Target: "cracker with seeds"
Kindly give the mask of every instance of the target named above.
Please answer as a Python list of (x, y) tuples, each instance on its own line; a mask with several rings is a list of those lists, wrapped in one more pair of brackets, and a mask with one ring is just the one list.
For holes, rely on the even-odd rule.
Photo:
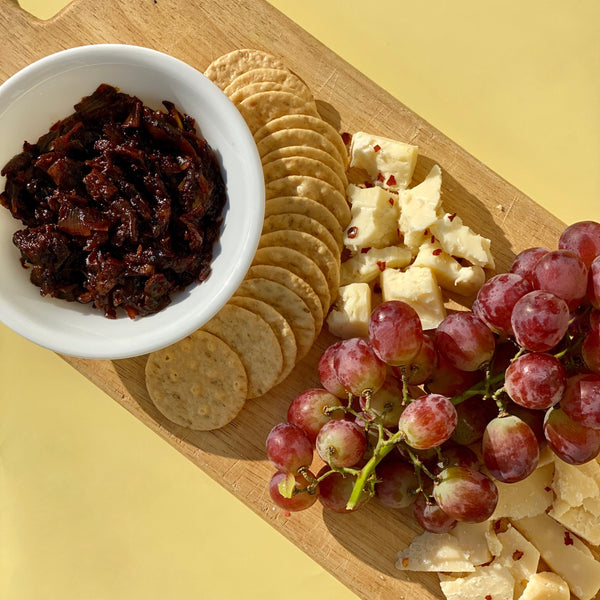
[(330, 123), (326, 121), (319, 115), (318, 116), (302, 114), (287, 114), (271, 120), (267, 122), (258, 130), (254, 134), (255, 143), (259, 144), (265, 137), (278, 131), (297, 128), (313, 130), (325, 136), (335, 147), (339, 157), (344, 165), (348, 165), (348, 150), (340, 134)]
[(322, 306), (317, 295), (307, 282), (303, 279), (284, 267), (271, 265), (252, 265), (248, 271), (247, 278), (263, 278), (280, 283), (290, 289), (303, 299), (310, 311), (315, 323), (315, 337), (317, 337), (322, 329), (324, 316)]
[(235, 294), (241, 296), (247, 296), (261, 300), (274, 307), (288, 321), (295, 335), (298, 350), (297, 361), (301, 360), (309, 351), (316, 336), (316, 331), (314, 319), (308, 307), (302, 298), (282, 284), (263, 278), (251, 278), (243, 280)]
[(303, 279), (308, 283), (318, 296), (322, 306), (324, 314), (328, 311), (332, 301), (329, 291), (329, 287), (323, 273), (315, 262), (300, 252), (291, 248), (280, 246), (271, 246), (258, 249), (253, 260), (253, 265), (273, 265), (282, 267), (289, 270)]
[(265, 204), (265, 219), (271, 216), (290, 214), (293, 215), (304, 215), (320, 223), (331, 235), (334, 239), (340, 254), (343, 248), (343, 231), (334, 215), (322, 204), (309, 198), (298, 196), (282, 196), (274, 198), (268, 199)]
[(325, 181), (316, 177), (304, 175), (289, 175), (289, 176), (266, 182), (265, 186), (266, 200), (281, 196), (298, 196), (307, 197), (321, 203), (333, 213), (344, 231), (351, 221), (351, 213), (349, 205), (344, 194), (341, 193), (331, 185)]
[(325, 244), (336, 258), (339, 262), (341, 253), (333, 236), (324, 226), (314, 219), (305, 215), (289, 213), (287, 214), (273, 215), (265, 217), (262, 232), (263, 234), (281, 230), (292, 230), (303, 231), (316, 237)]
[(235, 78), (252, 69), (257, 68), (267, 68), (286, 69), (284, 62), (281, 59), (261, 50), (251, 49), (237, 49), (215, 59), (205, 70), (205, 75), (219, 87), (224, 90)]
[(287, 320), (273, 307), (265, 302), (254, 298), (234, 295), (229, 301), (231, 303), (256, 313), (264, 319), (271, 327), (279, 342), (282, 351), (283, 359), (283, 364), (282, 371), (276, 384), (284, 380), (293, 369), (296, 363), (297, 353), (297, 345), (293, 331)]
[(314, 236), (308, 233), (294, 230), (281, 230), (263, 234), (260, 237), (258, 248), (262, 248), (268, 246), (285, 246), (297, 250), (312, 259), (319, 267), (323, 273), (327, 282), (331, 298), (334, 299), (337, 297), (340, 278), (340, 262), (332, 253), (323, 242)]
[[(223, 427), (236, 417), (244, 405), (246, 399), (248, 382), (245, 369), (237, 354), (223, 341), (207, 332), (197, 331), (189, 336), (170, 346), (150, 354), (145, 369), (146, 384), (150, 398), (158, 410), (173, 423), (195, 430), (207, 431)], [(227, 369), (223, 369), (223, 365), (227, 365)]]
[(282, 372), (283, 364), (283, 358), (280, 345), (270, 325), (261, 317), (257, 314), (235, 305), (228, 303), (210, 320), (201, 329), (213, 334), (231, 347), (239, 357), (246, 370), (248, 381), (247, 399), (255, 398), (264, 394), (274, 386)]
[(255, 93), (245, 99), (238, 104), (238, 109), (242, 115), (248, 126), (253, 134), (270, 121), (284, 115), (293, 114), (309, 115), (316, 118), (319, 116), (314, 101), (308, 102), (299, 96), (287, 91), (264, 91)]

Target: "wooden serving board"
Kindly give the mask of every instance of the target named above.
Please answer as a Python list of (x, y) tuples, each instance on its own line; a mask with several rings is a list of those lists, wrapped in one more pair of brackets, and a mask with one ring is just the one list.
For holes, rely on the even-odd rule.
[[(491, 240), (498, 271), (505, 271), (517, 252), (532, 245), (554, 247), (564, 224), (524, 195), (352, 67), (263, 0), (76, 0), (55, 18), (44, 22), (35, 20), (11, 0), (0, 0), (0, 82), (35, 60), (56, 51), (83, 44), (102, 43), (128, 43), (150, 47), (172, 55), (203, 71), (212, 59), (235, 48), (253, 47), (278, 55), (311, 86), (325, 117), (345, 132), (364, 130), (416, 144), (421, 152), (414, 178), (420, 181), (436, 162), (443, 170), (443, 205), (448, 212), (458, 212), (466, 223)], [(407, 545), (418, 530), (409, 516), (384, 509), (375, 502), (350, 515), (324, 514), (318, 503), (312, 509), (287, 516), (272, 507), (266, 488), (273, 471), (265, 459), (264, 442), (270, 427), (284, 419), (289, 402), (299, 391), (317, 385), (316, 365), (321, 352), (334, 340), (325, 330), (306, 359), (280, 385), (263, 398), (249, 402), (236, 420), (221, 430), (207, 433), (190, 431), (167, 422), (152, 405), (144, 384), (145, 357), (113, 361), (98, 361), (63, 358), (272, 525), (357, 594), (364, 599), (429, 599), (442, 597), (435, 574), (405, 574), (394, 569), (395, 553)]]

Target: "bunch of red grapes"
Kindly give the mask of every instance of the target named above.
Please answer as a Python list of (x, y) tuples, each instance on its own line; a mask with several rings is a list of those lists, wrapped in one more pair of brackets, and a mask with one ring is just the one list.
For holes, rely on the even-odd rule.
[[(535, 246), (518, 254), (508, 272), (492, 276), (481, 288), (470, 310), (453, 312), (433, 331), (423, 331), (417, 312), (403, 301), (388, 301), (376, 306), (370, 317), (368, 338), (350, 338), (333, 343), (321, 356), (318, 368), (322, 388), (307, 389), (291, 401), (286, 422), (275, 425), (266, 439), (266, 455), (276, 469), (269, 488), (273, 503), (289, 511), (306, 509), (319, 500), (325, 508), (337, 512), (353, 512), (374, 496), (387, 507), (412, 509), (415, 519), (426, 531), (447, 532), (459, 522), (482, 522), (492, 515), (499, 496), (495, 480), (511, 483), (523, 480), (536, 469), (541, 450), (547, 446), (563, 461), (577, 465), (593, 459), (600, 453), (600, 223), (583, 220), (564, 229), (556, 251)], [(324, 465), (317, 473), (312, 470), (315, 451)]]

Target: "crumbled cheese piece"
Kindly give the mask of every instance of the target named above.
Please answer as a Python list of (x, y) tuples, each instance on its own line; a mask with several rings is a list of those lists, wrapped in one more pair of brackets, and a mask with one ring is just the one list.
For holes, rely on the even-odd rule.
[(382, 271), (386, 268), (403, 268), (409, 265), (412, 258), (410, 251), (404, 246), (400, 245), (396, 246), (390, 246), (383, 248), (372, 248), (365, 250), (359, 252), (341, 264), (340, 275), (340, 285), (347, 285), (354, 282), (369, 283), (377, 279)]
[(491, 241), (472, 231), (468, 226), (464, 225), (460, 217), (455, 214), (446, 214), (431, 225), (429, 229), (439, 242), (444, 250), (450, 255), (468, 260), (471, 264), (486, 268), (494, 268), (494, 260), (490, 250)]
[(413, 262), (413, 266), (422, 266), (430, 268), (434, 273), (440, 286), (445, 289), (463, 296), (470, 296), (476, 293), (485, 282), (486, 276), (482, 266), (462, 266), (456, 259), (445, 252), (437, 241), (425, 241), (420, 247), (417, 255)]
[[(556, 457), (555, 462), (555, 470), (552, 487), (558, 499), (562, 500), (566, 507), (578, 507), (582, 505), (596, 517), (600, 516), (600, 463), (593, 461), (577, 466), (567, 464)], [(558, 511), (556, 505), (554, 510)]]
[(497, 559), (498, 563), (508, 568), (515, 580), (515, 589), (519, 597), (531, 576), (537, 571), (540, 557), (540, 553), (535, 546), (528, 541), (518, 530), (510, 525), (507, 530), (497, 533), (497, 537), (502, 545), (502, 550)]
[(339, 287), (338, 296), (327, 318), (327, 322), (329, 329), (332, 334), (345, 339), (353, 337), (368, 337), (368, 323), (372, 308), (371, 298), (372, 296), (371, 289), (367, 283), (353, 283)]
[(440, 197), (442, 174), (439, 165), (434, 165), (424, 181), (412, 188), (400, 192), (399, 197), (400, 208), (399, 225), (400, 230), (404, 235), (413, 232), (423, 232), (437, 221), (441, 202)]
[(543, 572), (534, 573), (530, 578), (519, 600), (570, 600), (570, 591), (566, 582), (558, 575), (552, 572), (542, 571)]
[(368, 174), (372, 184), (383, 185), (392, 190), (404, 189), (408, 186), (412, 178), (416, 163), (419, 147), (381, 136), (377, 136), (362, 132), (353, 133), (349, 151), (350, 155), (349, 167), (364, 169)]
[(506, 567), (493, 563), (489, 565), (477, 567), (473, 573), (458, 577), (440, 574), (440, 584), (442, 591), (448, 600), (466, 600), (491, 598), (495, 600), (513, 600), (514, 590), (514, 578)]
[(431, 269), (424, 267), (411, 267), (404, 271), (396, 269), (385, 269), (381, 274), (380, 278), (383, 301), (394, 300), (401, 300), (412, 306), (419, 316), (424, 330), (435, 329), (447, 315), (440, 288)]
[(399, 210), (397, 196), (379, 187), (363, 188), (350, 184), (347, 194), (351, 204), (351, 221), (344, 234), (344, 245), (353, 251), (359, 250), (366, 247), (374, 247), (381, 248), (399, 243), (400, 239), (397, 224)]
[(449, 533), (457, 538), (462, 547), (467, 553), (471, 562), (475, 567), (486, 563), (490, 561), (492, 557), (489, 546), (488, 540), (488, 536), (491, 529), (491, 523), (488, 521), (480, 523), (465, 523), (459, 522)]
[(467, 552), (456, 537), (448, 533), (437, 534), (428, 532), (424, 532), (413, 539), (410, 545), (397, 555), (396, 568), (403, 570), (435, 572), (469, 572), (475, 570)]

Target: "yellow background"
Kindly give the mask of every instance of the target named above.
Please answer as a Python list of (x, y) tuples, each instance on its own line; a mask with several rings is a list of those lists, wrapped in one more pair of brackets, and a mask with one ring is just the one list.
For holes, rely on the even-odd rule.
[[(0, 597), (9, 600), (161, 600), (166, 598), (212, 600), (322, 599), (350, 600), (357, 597), (105, 395), (49, 351), (34, 346), (0, 325)], [(599, 42), (600, 4), (595, 0), (562, 1), (548, 0), (432, 0), (425, 2), (334, 0), (274, 0), (270, 2), (481, 160), (563, 220), (600, 219), (600, 47)], [(67, 0), (21, 0), (21, 5), (46, 19)]]

